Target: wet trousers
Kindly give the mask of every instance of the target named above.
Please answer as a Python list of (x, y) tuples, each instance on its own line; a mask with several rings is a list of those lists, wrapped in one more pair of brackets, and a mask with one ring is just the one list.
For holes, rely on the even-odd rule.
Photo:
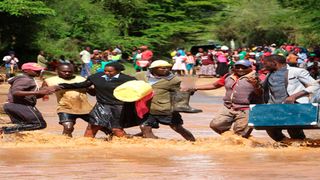
[[(270, 130), (266, 130), (267, 134), (274, 140), (277, 141), (281, 141), (287, 137), (282, 133), (282, 129), (268, 129)], [(305, 139), (306, 137), (302, 129), (296, 128), (290, 128), (292, 129), (287, 129), (288, 135), (289, 133), (290, 138), (295, 139)]]
[(21, 104), (9, 103), (7, 103), (2, 106), (7, 115), (8, 114), (13, 124), (15, 124), (14, 126), (4, 127), (2, 127), (3, 132), (4, 134), (8, 134), (23, 131), (30, 131), (35, 130), (42, 129), (46, 128), (47, 125), (43, 118), (42, 114), (40, 112), (36, 107), (23, 105)]
[(240, 110), (236, 111), (232, 109), (229, 109), (224, 106), (222, 110), (219, 111), (219, 113), (218, 117), (212, 120), (210, 124), (210, 127), (216, 132), (220, 134), (221, 134), (231, 129), (231, 128), (233, 124), (233, 129), (234, 133), (240, 135), (244, 137), (250, 135), (248, 134), (247, 134), (249, 129), (248, 128), (247, 123), (248, 125), (248, 110)]

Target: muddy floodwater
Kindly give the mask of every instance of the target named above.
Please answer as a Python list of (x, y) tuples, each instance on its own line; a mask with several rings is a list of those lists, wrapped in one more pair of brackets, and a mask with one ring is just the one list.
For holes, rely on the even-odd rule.
[[(155, 140), (145, 139), (136, 137), (131, 139), (115, 138), (111, 141), (104, 141), (104, 134), (99, 132), (96, 139), (82, 137), (87, 123), (79, 119), (76, 125), (73, 138), (68, 138), (61, 135), (62, 128), (58, 123), (58, 118), (55, 112), (56, 101), (55, 96), (51, 95), (49, 101), (44, 102), (40, 99), (37, 105), (48, 123), (48, 127), (43, 130), (2, 136), (0, 140), (0, 179), (86, 179), (198, 179), (215, 179), (219, 180), (228, 179), (320, 179), (318, 171), (320, 156), (320, 148), (318, 144), (296, 143), (289, 147), (283, 147), (273, 143), (264, 131), (254, 130), (251, 138), (245, 139), (235, 136), (230, 131), (220, 136), (209, 129), (209, 122), (217, 115), (217, 111), (222, 107), (222, 97), (224, 93), (222, 89), (197, 93), (191, 98), (191, 106), (203, 109), (204, 113), (194, 114), (182, 114), (184, 121), (184, 126), (192, 132), (197, 137), (197, 142), (187, 142), (169, 128), (163, 125), (158, 129), (154, 130), (155, 134), (162, 138)], [(320, 130), (307, 130), (306, 133), (309, 138), (320, 139)], [(127, 132), (133, 134), (139, 132), (139, 127), (127, 129)], [(201, 79), (196, 83), (207, 83), (213, 79)], [(90, 97), (90, 101), (94, 104), (94, 97)], [(6, 117), (2, 116), (2, 122), (6, 122)], [(186, 85), (193, 85), (187, 81)]]

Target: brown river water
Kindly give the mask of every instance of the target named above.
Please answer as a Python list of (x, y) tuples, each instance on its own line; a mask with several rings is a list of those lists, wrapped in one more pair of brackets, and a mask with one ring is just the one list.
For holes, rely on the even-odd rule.
[[(219, 180), (230, 179), (319, 179), (317, 169), (320, 158), (320, 150), (317, 144), (309, 144), (305, 142), (294, 143), (289, 147), (280, 147), (275, 145), (264, 131), (254, 130), (251, 138), (245, 139), (235, 136), (230, 131), (221, 136), (214, 133), (208, 126), (211, 119), (215, 117), (217, 112), (222, 106), (223, 89), (194, 94), (191, 100), (191, 106), (203, 109), (204, 113), (194, 114), (183, 114), (184, 126), (192, 132), (197, 137), (197, 142), (188, 142), (166, 126), (162, 126), (153, 132), (162, 139), (153, 140), (134, 137), (133, 139), (115, 138), (111, 141), (105, 141), (103, 133), (98, 133), (97, 139), (82, 138), (86, 123), (79, 119), (73, 134), (75, 138), (68, 138), (61, 135), (62, 128), (58, 123), (58, 118), (55, 112), (55, 96), (51, 95), (49, 101), (44, 102), (40, 99), (37, 105), (48, 123), (48, 127), (44, 130), (10, 135), (3, 135), (0, 141), (0, 179), (137, 179), (215, 179)], [(320, 139), (320, 130), (309, 130), (305, 132), (309, 138)], [(127, 132), (133, 134), (139, 132), (139, 127), (127, 129)], [(201, 79), (196, 83), (207, 83), (213, 79)], [(3, 122), (7, 121), (6, 117), (2, 115)], [(94, 104), (94, 98), (90, 97), (91, 101)], [(193, 85), (187, 81), (186, 85)], [(5, 85), (1, 85), (2, 91)]]

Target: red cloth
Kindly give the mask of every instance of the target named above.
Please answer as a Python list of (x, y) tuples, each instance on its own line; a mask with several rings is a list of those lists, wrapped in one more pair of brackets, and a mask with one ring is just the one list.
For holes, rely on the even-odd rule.
[(271, 53), (270, 52), (267, 52), (263, 53), (263, 56), (271, 56)]
[(141, 60), (146, 60), (150, 62), (153, 56), (153, 52), (150, 50), (145, 50), (147, 51), (143, 51), (141, 54)]
[(141, 99), (135, 102), (136, 112), (137, 112), (137, 116), (142, 119), (144, 115), (148, 112), (149, 112), (149, 108), (147, 106), (147, 102), (154, 96), (154, 92), (152, 90), (152, 92)]
[(269, 71), (265, 69), (262, 69), (258, 71), (258, 76), (261, 81), (264, 81), (266, 79), (267, 75), (269, 72)]
[(225, 80), (227, 77), (227, 76), (231, 75), (227, 73), (228, 74), (226, 74), (218, 79), (215, 83), (219, 84), (220, 86), (224, 86), (225, 84)]

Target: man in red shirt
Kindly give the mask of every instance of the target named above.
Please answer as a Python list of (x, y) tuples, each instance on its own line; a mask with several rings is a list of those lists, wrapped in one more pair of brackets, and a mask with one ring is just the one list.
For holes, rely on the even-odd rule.
[(238, 135), (243, 137), (248, 138), (252, 130), (252, 129), (247, 126), (248, 120), (249, 105), (263, 103), (262, 95), (263, 91), (258, 77), (255, 72), (252, 68), (250, 61), (246, 60), (240, 60), (235, 63), (233, 70), (233, 73), (225, 75), (217, 81), (211, 84), (203, 85), (199, 85), (194, 88), (194, 90), (210, 90), (219, 88), (223, 86), (225, 87), (226, 93), (223, 99), (224, 103), (223, 109), (218, 113), (219, 115), (211, 121), (210, 126), (217, 133), (221, 134), (231, 129), (233, 123), (234, 124), (233, 129), (234, 133)]

